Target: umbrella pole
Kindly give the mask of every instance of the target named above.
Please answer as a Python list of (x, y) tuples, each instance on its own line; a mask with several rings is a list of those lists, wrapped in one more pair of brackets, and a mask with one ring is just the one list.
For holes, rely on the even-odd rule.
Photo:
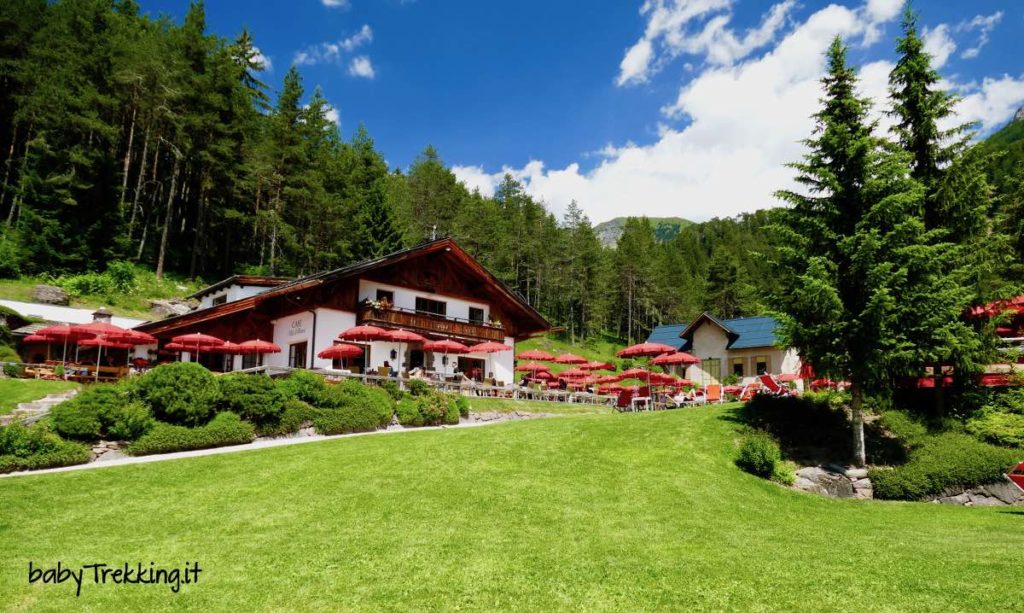
[(103, 347), (101, 343), (98, 347), (98, 354), (94, 382), (98, 382), (99, 371), (102, 358), (102, 351)]
[(64, 340), (63, 352), (62, 359), (62, 364), (66, 367), (67, 344), (68, 337), (69, 336), (65, 335)]

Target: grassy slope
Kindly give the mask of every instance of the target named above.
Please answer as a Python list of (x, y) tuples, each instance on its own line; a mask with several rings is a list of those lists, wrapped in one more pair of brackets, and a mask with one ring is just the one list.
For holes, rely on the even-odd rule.
[(20, 403), (28, 402), (39, 399), (49, 394), (62, 392), (77, 387), (77, 383), (65, 381), (55, 381), (28, 379), (16, 379), (0, 378), (0, 415), (9, 413)]
[[(732, 465), (733, 436), (727, 410), (713, 409), (645, 414), (586, 415), (472, 428), (361, 437), (267, 450), (90, 471), (0, 480), (0, 608), (135, 610), (443, 609), (651, 609), (674, 608), (1005, 610), (1019, 607), (1023, 593), (1018, 576), (1024, 561), (1024, 517), (1018, 511), (923, 504), (838, 501), (789, 491), (742, 473)], [(72, 586), (27, 585), (27, 561), (73, 564), (154, 560), (165, 566), (198, 559), (205, 571), (200, 582), (175, 595), (162, 586), (86, 586), (77, 601)]]
[[(610, 362), (618, 366), (622, 365), (622, 360), (615, 357), (615, 352), (625, 347), (624, 343), (608, 337), (594, 337), (583, 343), (572, 344), (565, 340), (550, 335), (529, 339), (516, 345), (516, 354), (531, 349), (540, 349), (557, 356), (562, 353), (573, 353), (591, 360)], [(558, 372), (573, 367), (549, 363), (552, 372)]]

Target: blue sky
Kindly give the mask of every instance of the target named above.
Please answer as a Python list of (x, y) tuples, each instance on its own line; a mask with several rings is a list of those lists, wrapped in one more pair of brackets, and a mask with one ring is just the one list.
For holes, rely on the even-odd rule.
[[(347, 136), (363, 122), (392, 166), (406, 167), (429, 142), (469, 186), (489, 193), (503, 172), (512, 172), (557, 213), (575, 198), (596, 222), (623, 214), (678, 215), (700, 220), (775, 205), (771, 191), (789, 186), (790, 175), (780, 164), (800, 156), (798, 140), (808, 134), (824, 44), (838, 32), (851, 43), (851, 60), (864, 66), (864, 91), (884, 104), (885, 76), (891, 66), (901, 0), (775, 1), (733, 0), (538, 1), (376, 0), (274, 0), (258, 2), (207, 2), (208, 27), (229, 38), (247, 26), (270, 64), (263, 77), (276, 91), (289, 65), (297, 62), (308, 90), (318, 85), (337, 110), (341, 130)], [(984, 0), (970, 2), (918, 0), (916, 6), (942, 74), (963, 97), (962, 118), (981, 122), (985, 132), (1001, 125), (1024, 100), (1024, 65), (1015, 46), (1024, 30), (1024, 2)], [(181, 18), (187, 9), (187, 0), (142, 0), (143, 11)]]

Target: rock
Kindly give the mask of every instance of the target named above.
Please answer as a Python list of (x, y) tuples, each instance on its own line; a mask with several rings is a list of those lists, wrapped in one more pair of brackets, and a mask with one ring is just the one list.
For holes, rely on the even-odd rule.
[(968, 494), (971, 506), (1004, 506), (1005, 503), (996, 498), (989, 497), (982, 494), (973, 494)]
[(852, 482), (852, 484), (855, 490), (860, 489), (872, 489), (872, 485), (871, 480), (865, 477), (856, 480)]
[(961, 494), (956, 496), (949, 496), (936, 499), (936, 503), (937, 502), (944, 504), (953, 504), (962, 505), (967, 504), (970, 500), (967, 494)]
[(1008, 481), (998, 483), (985, 485), (977, 488), (979, 492), (984, 494), (989, 497), (996, 499), (1007, 505), (1024, 504), (1024, 492)]
[[(817, 485), (825, 495), (841, 498), (852, 498), (854, 494), (854, 489), (850, 480), (843, 474), (836, 472), (831, 472), (820, 467), (805, 467), (795, 472), (799, 482), (803, 479)], [(806, 491), (816, 491), (805, 486), (800, 488)]]
[(66, 306), (70, 303), (70, 298), (67, 292), (59, 287), (50, 285), (41, 284), (34, 286), (32, 291), (31, 298), (33, 302)]
[(864, 468), (851, 468), (845, 471), (845, 475), (852, 480), (862, 480), (867, 478), (868, 474), (868, 470)]
[(149, 300), (150, 309), (153, 314), (160, 318), (164, 318), (186, 314), (192, 310), (190, 303), (184, 300), (176, 299), (170, 299), (166, 300), (160, 299)]
[(794, 488), (811, 493), (822, 495), (827, 495), (827, 491), (815, 482), (809, 479), (802, 477), (798, 477), (794, 483)]
[(1021, 106), (1016, 112), (1014, 116), (1012, 121), (1024, 121), (1024, 106)]

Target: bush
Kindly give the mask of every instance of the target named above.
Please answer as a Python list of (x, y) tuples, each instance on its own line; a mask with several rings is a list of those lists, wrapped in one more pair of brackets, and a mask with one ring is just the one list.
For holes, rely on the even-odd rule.
[(786, 486), (790, 486), (794, 484), (796, 480), (796, 474), (795, 476), (796, 467), (795, 463), (788, 461), (783, 461), (776, 464), (775, 469), (771, 477), (771, 480)]
[(108, 281), (108, 285), (114, 290), (122, 294), (133, 294), (137, 290), (136, 275), (136, 269), (132, 263), (124, 261), (114, 261), (109, 264), (105, 273)]
[(432, 391), (429, 386), (425, 381), (417, 379), (412, 379), (407, 382), (407, 389), (408, 393), (414, 396), (423, 396), (428, 394)]
[(395, 403), (385, 391), (378, 387), (370, 387), (353, 380), (348, 380), (339, 384), (328, 387), (320, 406), (324, 409), (358, 411), (373, 415), (378, 426), (385, 426), (391, 423), (394, 412)]
[(262, 374), (235, 373), (221, 376), (216, 379), (220, 390), (219, 410), (233, 412), (256, 425), (271, 424), (277, 422), (284, 408), (285, 394), (271, 378)]
[(157, 418), (168, 423), (194, 426), (202, 424), (209, 420), (213, 413), (220, 395), (216, 377), (200, 364), (185, 362), (176, 362), (157, 367), (138, 379), (135, 384), (136, 392), (151, 409)]
[(395, 401), (401, 400), (405, 395), (398, 384), (398, 383), (392, 380), (385, 380), (380, 384), (380, 388), (384, 390)]
[(982, 414), (968, 421), (966, 427), (968, 432), (983, 441), (994, 444), (1007, 447), (1024, 448), (1024, 415), (1009, 412), (989, 411), (983, 411)]
[(912, 443), (909, 462), (893, 469), (873, 469), (869, 471), (875, 498), (913, 500), (954, 491), (960, 491), (984, 484), (1000, 482), (1011, 465), (1018, 461), (1017, 452), (990, 445), (960, 432), (947, 432), (941, 434), (923, 437)]
[(70, 439), (85, 441), (93, 441), (102, 438), (111, 438), (117, 440), (134, 440), (143, 434), (151, 427), (153, 420), (148, 408), (138, 402), (133, 402), (120, 384), (91, 386), (75, 397), (56, 406), (51, 412), (53, 428), (60, 435)]
[(470, 407), (467, 398), (461, 395), (456, 395), (455, 400), (456, 404), (460, 417), (465, 418), (469, 418), (469, 411)]
[(318, 407), (322, 402), (327, 386), (322, 376), (305, 370), (295, 370), (286, 378), (279, 380), (280, 388), (287, 398), (295, 399)]
[[(8, 363), (3, 364), (3, 372), (5, 376), (12, 378), (17, 378), (22, 376), (23, 372), (23, 368), (16, 364)], [(20, 362), (20, 356), (16, 356), (16, 360)]]
[(6, 427), (0, 427), (0, 474), (22, 470), (32, 470), (86, 463), (90, 458), (90, 449), (84, 445), (63, 440), (43, 426), (26, 427), (20, 424), (13, 424)]
[(842, 397), (829, 394), (807, 394), (800, 397), (788, 396), (778, 397), (760, 393), (744, 406), (742, 413), (744, 421), (755, 429), (765, 431), (774, 436), (790, 458), (806, 454), (813, 457), (829, 454), (845, 459), (852, 455), (852, 431), (846, 413), (841, 407)]
[(781, 461), (781, 452), (778, 444), (772, 436), (763, 432), (754, 432), (743, 436), (736, 462), (739, 467), (745, 471), (764, 478), (771, 478), (776, 472), (777, 466)]
[(298, 432), (306, 422), (312, 423), (321, 411), (303, 401), (292, 398), (285, 401), (283, 411), (275, 423), (263, 424), (256, 429), (261, 436), (281, 436)]
[(242, 420), (236, 413), (226, 412), (217, 415), (205, 426), (192, 428), (162, 423), (158, 424), (128, 447), (128, 452), (133, 455), (144, 455), (210, 448), (247, 443), (252, 441), (255, 431), (253, 425)]
[(0, 240), (0, 278), (11, 279), (17, 279), (21, 273), (21, 269), (22, 255), (19, 250), (13, 236), (9, 236), (5, 239)]
[(439, 425), (443, 423), (452, 424), (458, 423), (460, 415), (457, 397), (439, 393), (433, 393), (426, 395), (406, 398), (399, 402), (397, 410), (398, 420), (402, 425), (414, 427)]

